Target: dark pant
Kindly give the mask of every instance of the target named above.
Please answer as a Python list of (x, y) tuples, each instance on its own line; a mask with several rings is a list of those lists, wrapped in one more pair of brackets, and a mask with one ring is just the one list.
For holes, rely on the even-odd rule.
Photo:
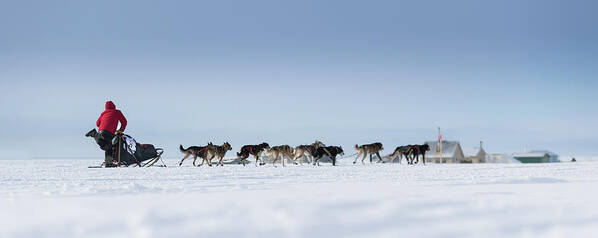
[(91, 137), (93, 137), (98, 145), (99, 145), (101, 149), (105, 151), (105, 163), (108, 168), (111, 164), (112, 165), (114, 159), (114, 155), (112, 145), (112, 141), (115, 136), (115, 135), (110, 132), (103, 130), (98, 131), (100, 132), (95, 132), (95, 130), (91, 133)]
[(95, 135), (92, 135), (96, 142), (100, 147), (103, 150), (107, 152), (112, 150), (111, 149), (112, 141), (115, 136), (115, 135), (110, 132), (103, 130), (98, 131), (100, 132), (95, 133)]

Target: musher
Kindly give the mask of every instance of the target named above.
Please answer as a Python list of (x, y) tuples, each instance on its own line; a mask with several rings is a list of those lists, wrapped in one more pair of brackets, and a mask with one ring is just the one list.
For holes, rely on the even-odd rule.
[[(127, 121), (121, 111), (116, 109), (115, 104), (111, 101), (107, 101), (105, 105), (105, 111), (101, 113), (101, 114), (96, 123), (98, 130), (97, 132), (95, 128), (88, 132), (85, 136), (94, 138), (96, 142), (105, 153), (105, 167), (112, 167), (117, 166), (112, 163), (112, 141), (115, 136), (115, 133), (119, 135), (123, 133), (127, 125)], [(117, 131), (117, 126), (120, 121), (120, 127)]]

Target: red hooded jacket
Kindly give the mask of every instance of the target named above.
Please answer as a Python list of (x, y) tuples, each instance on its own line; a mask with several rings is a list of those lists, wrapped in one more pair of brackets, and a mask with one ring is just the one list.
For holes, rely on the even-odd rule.
[(127, 125), (127, 121), (126, 119), (120, 110), (116, 110), (115, 104), (111, 101), (107, 101), (105, 106), (106, 110), (101, 114), (96, 123), (100, 131), (101, 130), (105, 130), (115, 134), (118, 123), (119, 121), (121, 125), (120, 131), (124, 131)]

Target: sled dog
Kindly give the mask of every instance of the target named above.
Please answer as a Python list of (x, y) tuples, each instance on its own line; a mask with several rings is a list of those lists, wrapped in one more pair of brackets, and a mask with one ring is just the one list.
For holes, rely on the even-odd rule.
[(188, 158), (189, 156), (193, 156), (193, 165), (196, 166), (195, 164), (197, 157), (204, 158), (206, 154), (206, 148), (213, 145), (210, 141), (207, 146), (191, 146), (186, 149), (181, 145), (180, 145), (179, 149), (184, 155), (184, 156), (181, 161), (180, 160), (179, 166), (181, 166), (184, 160)]
[(336, 164), (336, 156), (339, 155), (343, 156), (344, 154), (342, 147), (338, 146), (329, 146), (327, 147), (320, 147), (316, 149), (312, 152), (312, 155), (315, 159), (313, 163), (313, 165), (318, 165), (319, 167), (319, 160), (325, 155), (331, 158), (332, 162), (332, 165), (335, 166)]
[(354, 165), (358, 159), (363, 153), (362, 164), (364, 164), (364, 161), (368, 154), (370, 157), (370, 163), (372, 163), (372, 158), (373, 154), (377, 155), (379, 159), (380, 162), (382, 157), (381, 157), (379, 153), (383, 149), (383, 145), (381, 143), (377, 142), (378, 143), (368, 144), (362, 145), (360, 146), (356, 144), (355, 147), (358, 153), (353, 163)]
[(425, 156), (426, 152), (430, 150), (430, 148), (428, 144), (424, 144), (422, 145), (416, 145), (412, 146), (412, 155), (411, 164), (414, 164), (413, 159), (415, 159), (415, 163), (416, 165), (419, 161), (419, 157), (421, 154), (423, 163), (425, 166)]
[(398, 146), (392, 154), (388, 156), (391, 158), (391, 163), (393, 163), (395, 158), (398, 157), (399, 157), (399, 163), (403, 162), (402, 161), (403, 155), (408, 163), (409, 164), (411, 164), (410, 160), (410, 156), (412, 151), (411, 145), (407, 145), (409, 146)]
[(277, 160), (278, 160), (279, 156), (282, 156), (282, 161), (281, 159), (282, 166), (285, 166), (284, 162), (286, 158), (292, 160), (294, 156), (294, 149), (288, 145), (283, 145), (279, 146), (275, 146), (267, 150), (266, 154), (270, 156), (273, 156), (273, 165), (274, 167)]
[(300, 145), (296, 147), (295, 147), (294, 151), (295, 151), (293, 160), (296, 165), (297, 163), (297, 159), (300, 159), (299, 162), (300, 163), (302, 164), (302, 159), (299, 158), (303, 158), (301, 157), (306, 156), (310, 163), (313, 163), (314, 159), (311, 152), (320, 147), (324, 147), (326, 145), (320, 141), (316, 140), (315, 142), (309, 145)]
[(231, 145), (227, 142), (224, 142), (222, 145), (218, 146), (215, 145), (209, 146), (206, 150), (207, 157), (203, 158), (202, 162), (200, 166), (203, 165), (204, 161), (207, 161), (209, 166), (213, 165), (212, 164), (211, 162), (214, 157), (217, 157), (218, 159), (216, 166), (220, 165), (223, 166), (222, 161), (226, 153), (232, 149)]
[(243, 164), (245, 167), (245, 160), (250, 156), (248, 155), (252, 155), (255, 157), (256, 161), (256, 167), (258, 164), (258, 160), (260, 163), (260, 165), (264, 165), (263, 161), (262, 163), (261, 161), (259, 157), (260, 157), (261, 153), (270, 148), (269, 144), (264, 142), (264, 143), (257, 145), (246, 145), (241, 148), (240, 152), (237, 153), (237, 156), (242, 159)]

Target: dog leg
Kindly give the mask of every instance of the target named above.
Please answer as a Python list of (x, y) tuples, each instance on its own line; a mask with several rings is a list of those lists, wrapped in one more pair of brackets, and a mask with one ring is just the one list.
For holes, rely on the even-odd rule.
[[(297, 160), (299, 157), (298, 158), (295, 154), (293, 157), (293, 162), (296, 166), (298, 164), (297, 161)], [(301, 164), (301, 161), (300, 162)]]
[(298, 165), (297, 164), (302, 164), (302, 162), (303, 161), (299, 160), (299, 163), (297, 163), (297, 159), (302, 158), (300, 157), (295, 156), (294, 159), (294, 164)]
[(212, 160), (215, 156), (214, 154), (208, 153), (207, 157), (206, 155), (207, 158), (206, 159), (209, 167), (210, 166), (211, 168), (212, 164), (211, 162)]
[(303, 160), (306, 159), (304, 160), (309, 161), (309, 157), (305, 154), (305, 150), (304, 152), (303, 150), (299, 158), (300, 159), (299, 161), (300, 165), (303, 165)]
[(250, 163), (246, 160), (249, 156), (250, 155), (246, 156), (241, 156), (240, 159), (241, 157), (241, 161), (243, 165), (244, 166), (245, 166), (245, 162), (246, 162)]
[(306, 155), (302, 153), (300, 157), (298, 157), (299, 159), (299, 164), (302, 165), (304, 157), (306, 160), (309, 160)]
[(196, 165), (197, 154), (192, 155), (194, 156), (193, 159), (193, 166), (197, 166)]
[(223, 157), (219, 157), (218, 161), (216, 166), (220, 165), (223, 166), (222, 163)]
[(412, 154), (411, 160), (411, 164), (413, 165), (417, 163), (416, 161), (416, 157), (417, 155), (416, 154)]
[(260, 158), (262, 153), (261, 152), (258, 154), (258, 158), (260, 162), (260, 166), (266, 165), (266, 163)]
[(179, 166), (181, 166), (184, 160), (188, 158), (190, 155), (191, 154), (185, 154), (185, 155), (182, 159), (179, 164)]
[(202, 162), (200, 166), (204, 164), (204, 162), (209, 162), (208, 159), (210, 155), (210, 154), (207, 150), (204, 155), (204, 157), (202, 157)]
[(381, 162), (384, 163), (384, 161), (383, 161), (381, 156), (380, 156), (379, 152), (376, 152), (377, 157), (378, 155), (379, 161), (377, 162)]
[(361, 154), (361, 152), (358, 152), (354, 161), (353, 163), (354, 165), (360, 156)]
[(276, 166), (275, 164), (278, 159), (278, 154), (276, 153), (274, 153), (273, 166), (273, 167), (277, 167)]

